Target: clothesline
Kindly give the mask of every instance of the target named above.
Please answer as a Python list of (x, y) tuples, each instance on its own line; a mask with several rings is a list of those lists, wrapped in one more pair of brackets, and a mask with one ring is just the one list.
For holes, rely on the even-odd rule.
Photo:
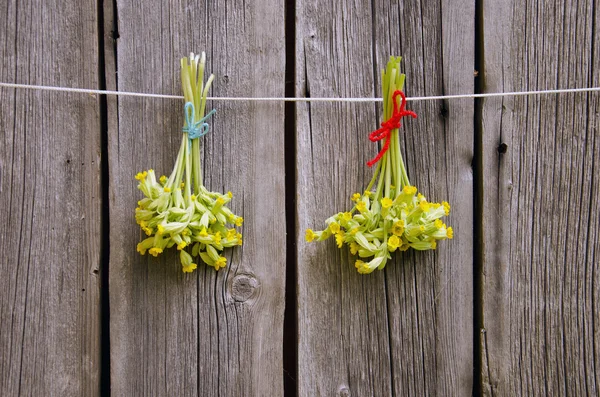
[[(447, 95), (435, 96), (407, 97), (406, 101), (421, 101), (451, 99), (488, 98), (499, 97), (537, 95), (571, 93), (594, 92), (600, 91), (600, 87), (590, 87), (588, 88), (575, 88), (540, 90), (487, 93)], [(173, 99), (183, 99), (183, 96), (173, 95), (118, 91), (76, 88), (52, 86), (6, 83), (0, 82), (0, 87), (22, 89), (79, 93), (105, 95)], [(207, 100), (220, 101), (252, 101), (256, 102), (260, 101), (271, 102), (381, 102), (382, 98), (315, 98), (309, 97), (305, 98), (299, 97), (208, 97)]]

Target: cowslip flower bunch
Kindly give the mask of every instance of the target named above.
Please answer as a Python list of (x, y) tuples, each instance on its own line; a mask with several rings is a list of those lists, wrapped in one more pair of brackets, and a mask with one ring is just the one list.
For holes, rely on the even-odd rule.
[[(406, 76), (400, 72), (401, 57), (391, 57), (383, 74), (383, 103), (385, 123), (370, 135), (370, 140), (374, 142), (385, 139), (383, 148), (375, 158), (367, 163), (370, 166), (378, 163), (372, 179), (363, 193), (354, 193), (351, 198), (355, 205), (349, 211), (336, 214), (326, 220), (327, 228), (321, 231), (306, 230), (305, 238), (307, 242), (322, 241), (334, 235), (339, 248), (347, 245), (353, 255), (358, 255), (355, 265), (359, 273), (366, 274), (385, 267), (387, 261), (396, 250), (405, 251), (411, 248), (418, 250), (436, 249), (438, 240), (453, 239), (453, 229), (445, 225), (441, 218), (450, 214), (450, 206), (448, 202), (436, 203), (430, 202), (410, 184), (400, 149), (398, 130), (401, 118), (406, 116), (417, 117), (413, 112), (405, 110), (406, 99), (401, 90)], [(401, 97), (400, 106), (396, 100)]]
[(208, 265), (218, 270), (226, 266), (227, 260), (220, 252), (225, 248), (242, 244), (242, 235), (233, 226), (242, 226), (243, 218), (234, 214), (226, 205), (232, 200), (232, 192), (224, 194), (209, 191), (203, 186), (199, 138), (208, 132), (209, 127), (205, 120), (214, 113), (214, 109), (205, 116), (206, 101), (209, 89), (214, 78), (212, 74), (204, 83), (205, 53), (201, 57), (192, 53), (189, 58), (185, 57), (181, 59), (181, 77), (185, 101), (184, 114), (185, 118), (182, 141), (173, 171), (168, 178), (164, 175), (157, 179), (155, 172), (151, 169), (138, 173), (135, 177), (139, 182), (138, 187), (146, 197), (139, 201), (135, 213), (135, 218), (141, 229), (148, 236), (137, 245), (137, 251), (143, 255), (147, 252), (156, 257), (166, 249), (176, 246), (179, 251), (183, 272), (191, 272), (198, 267), (193, 258), (199, 256)]

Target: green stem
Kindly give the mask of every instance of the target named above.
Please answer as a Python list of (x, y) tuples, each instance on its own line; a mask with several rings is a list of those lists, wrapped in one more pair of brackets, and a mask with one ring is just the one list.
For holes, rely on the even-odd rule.
[(400, 152), (399, 153), (399, 163), (401, 168), (401, 172), (403, 183), (402, 187), (409, 185), (411, 185), (410, 184), (406, 170), (404, 163), (403, 158)]
[(185, 171), (186, 177), (184, 189), (184, 198), (189, 207), (191, 204), (191, 185), (192, 179), (191, 181), (192, 171), (192, 159), (190, 151), (191, 149), (191, 145), (188, 140), (188, 145), (185, 145), (186, 155), (186, 164)]
[(386, 162), (382, 161), (379, 162), (384, 164), (382, 164), (381, 168), (382, 168), (380, 175), (379, 182), (378, 180), (378, 185), (375, 196), (374, 200), (378, 201), (381, 197), (382, 190), (383, 188), (384, 176), (386, 169)]
[(389, 197), (390, 195), (391, 183), (392, 174), (391, 159), (391, 155), (388, 151), (384, 156), (384, 160), (386, 163), (385, 185), (385, 197)]
[(381, 170), (381, 162), (382, 161), (378, 162), (376, 169), (373, 176), (366, 189), (366, 191), (370, 191), (376, 180), (380, 170)]
[(203, 182), (202, 179), (201, 154), (200, 156), (200, 143), (198, 139), (193, 140), (192, 147), (192, 164), (194, 179), (194, 193), (197, 194), (200, 192), (200, 188)]
[(180, 180), (178, 179), (177, 178), (177, 174), (180, 167), (180, 164), (184, 155), (185, 145), (185, 140), (183, 140), (178, 153), (175, 165), (171, 174), (166, 184), (165, 183), (165, 187), (170, 187), (168, 188), (173, 189), (175, 181)]

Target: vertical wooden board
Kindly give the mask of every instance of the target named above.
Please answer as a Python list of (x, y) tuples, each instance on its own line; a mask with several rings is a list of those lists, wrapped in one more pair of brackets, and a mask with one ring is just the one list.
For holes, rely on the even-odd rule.
[[(160, 174), (170, 172), (180, 143), (184, 101), (128, 98), (109, 99), (110, 215), (111, 239), (110, 279), (111, 376), (112, 392), (118, 395), (277, 395), (283, 394), (282, 355), (285, 264), (284, 166), (283, 103), (251, 102), (211, 102), (218, 114), (211, 119), (211, 132), (203, 138), (204, 180), (209, 190), (233, 193), (232, 211), (244, 217), (244, 246), (225, 251), (229, 267), (218, 272), (201, 263), (195, 273), (182, 274), (178, 256), (171, 251), (157, 259), (137, 254), (135, 245), (142, 238), (133, 217), (136, 202), (141, 196), (133, 176), (138, 171), (152, 167)], [(281, 97), (284, 93), (284, 21), (283, 2), (214, 1), (210, 2), (174, 2), (157, 5), (118, 0), (115, 10), (109, 8), (104, 15), (116, 15), (116, 21), (107, 21), (107, 26), (118, 25), (118, 39), (106, 47), (108, 63), (115, 69), (107, 78), (108, 85), (123, 91), (181, 94), (179, 60), (191, 51), (207, 53), (207, 72), (217, 75), (210, 96)]]
[[(411, 179), (427, 197), (434, 201), (449, 200), (454, 208), (447, 222), (455, 228), (455, 240), (441, 243), (437, 252), (397, 254), (384, 271), (365, 276), (357, 274), (352, 255), (336, 248), (334, 241), (306, 244), (303, 231), (308, 227), (321, 229), (327, 217), (350, 208), (350, 194), (363, 191), (373, 172), (364, 165), (378, 150), (366, 137), (381, 121), (381, 106), (370, 104), (335, 104), (315, 103), (297, 106), (298, 134), (298, 271), (299, 395), (339, 394), (366, 395), (466, 395), (472, 390), (472, 199), (473, 101), (453, 102), (409, 102), (408, 107), (416, 111), (420, 118), (405, 122), (402, 146)], [(404, 55), (403, 65), (407, 74), (406, 91), (409, 96), (436, 95), (473, 92), (474, 5), (467, 2), (451, 6), (445, 2), (423, 5), (419, 2), (334, 2), (325, 6), (320, 2), (302, 0), (297, 3), (297, 39), (296, 88), (298, 96), (327, 97), (381, 97), (380, 74), (390, 55)]]
[[(600, 176), (594, 171), (599, 157), (598, 142), (598, 95), (584, 93), (492, 99), (484, 100), (482, 118), (483, 166), (483, 274), (484, 322), (482, 351), (483, 369), (483, 390), (486, 395), (598, 395), (598, 350), (600, 333), (598, 326), (598, 210)], [(529, 2), (484, 3), (484, 85), (487, 92), (583, 87), (599, 84), (595, 58), (598, 53), (598, 37), (593, 28), (599, 21), (592, 1)]]
[[(37, 395), (93, 396), (99, 394), (100, 346), (100, 226), (100, 129), (98, 99), (89, 95), (29, 91), (1, 88), (0, 93), (0, 216), (3, 222), (0, 237), (0, 396)], [(0, 48), (0, 81), (20, 83), (98, 88), (97, 16), (95, 1), (27, 1), (4, 1), (0, 5), (0, 29), (3, 33)]]

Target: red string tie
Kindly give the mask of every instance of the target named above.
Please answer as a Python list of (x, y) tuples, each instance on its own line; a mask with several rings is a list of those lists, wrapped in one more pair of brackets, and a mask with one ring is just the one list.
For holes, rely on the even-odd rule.
[[(387, 151), (389, 149), (391, 132), (395, 129), (400, 128), (402, 117), (409, 116), (413, 118), (417, 117), (416, 113), (405, 109), (406, 101), (406, 95), (401, 91), (397, 89), (394, 93), (392, 98), (394, 107), (392, 116), (381, 124), (381, 128), (374, 131), (369, 135), (369, 140), (372, 142), (377, 142), (385, 139), (385, 142), (381, 150), (375, 158), (367, 162), (367, 166), (371, 167), (378, 162)], [(399, 108), (396, 100), (398, 96), (401, 96), (401, 103)]]

